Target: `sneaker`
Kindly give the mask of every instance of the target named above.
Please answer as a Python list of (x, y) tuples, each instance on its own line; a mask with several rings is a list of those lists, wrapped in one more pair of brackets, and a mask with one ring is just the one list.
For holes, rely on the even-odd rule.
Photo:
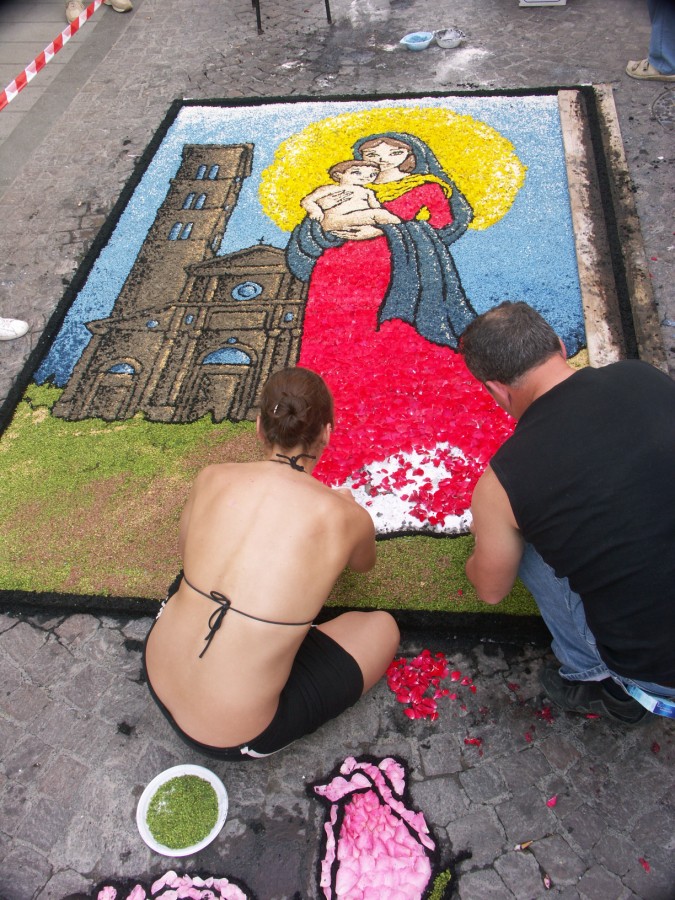
[(652, 66), (648, 59), (644, 59), (639, 61), (629, 61), (626, 70), (626, 74), (633, 78), (641, 80), (656, 80), (670, 82), (675, 82), (675, 74), (667, 75), (660, 72)]
[(114, 11), (122, 13), (131, 11), (133, 7), (131, 0), (103, 0), (104, 4), (112, 7)]
[(66, 18), (69, 24), (79, 18), (80, 14), (85, 11), (85, 7), (81, 0), (68, 0), (65, 6), (65, 12)]
[(20, 320), (0, 317), (0, 340), (5, 341), (16, 339), (26, 334), (29, 330), (29, 326), (27, 322)]
[(561, 677), (557, 669), (545, 668), (540, 675), (540, 681), (548, 697), (560, 708), (566, 711), (587, 714), (595, 714), (612, 719), (627, 726), (634, 726), (648, 722), (649, 712), (636, 701), (627, 694), (621, 700), (609, 692), (602, 682), (574, 682)]

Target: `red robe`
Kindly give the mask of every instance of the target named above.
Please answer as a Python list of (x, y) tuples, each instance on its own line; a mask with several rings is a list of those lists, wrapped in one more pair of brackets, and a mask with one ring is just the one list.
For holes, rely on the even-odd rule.
[[(378, 491), (394, 490), (413, 505), (412, 514), (422, 527), (442, 528), (446, 515), (462, 515), (469, 507), (474, 485), (492, 455), (512, 431), (513, 421), (498, 408), (486, 390), (469, 375), (461, 356), (451, 349), (428, 342), (411, 326), (395, 318), (378, 325), (378, 313), (391, 278), (390, 255), (386, 236), (363, 241), (348, 241), (339, 247), (327, 249), (316, 262), (310, 281), (299, 364), (323, 375), (335, 398), (336, 427), (328, 449), (314, 473), (327, 484), (342, 484), (351, 477), (353, 486), (369, 486), (371, 480), (362, 467), (417, 450), (423, 458), (416, 467), (400, 458), (396, 471), (379, 485)], [(431, 226), (438, 229), (452, 222), (452, 214), (444, 191), (437, 183), (424, 183), (381, 205), (403, 220), (414, 220), (421, 211)], [(440, 481), (428, 477), (428, 463), (444, 472)]]

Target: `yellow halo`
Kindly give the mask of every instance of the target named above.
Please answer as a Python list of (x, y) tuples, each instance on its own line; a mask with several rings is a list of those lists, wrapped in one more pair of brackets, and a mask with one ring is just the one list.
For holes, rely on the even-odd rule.
[(446, 174), (453, 180), (472, 206), (475, 216), (469, 227), (478, 230), (487, 228), (501, 219), (510, 208), (525, 178), (526, 167), (519, 161), (512, 143), (490, 126), (470, 116), (435, 107), (402, 107), (398, 108), (372, 108), (337, 115), (311, 123), (279, 145), (272, 163), (262, 174), (259, 196), (262, 208), (280, 229), (290, 232), (305, 216), (299, 201), (319, 185), (331, 183), (326, 170), (336, 163), (353, 158), (353, 144), (368, 135), (394, 131), (413, 134), (426, 143), (434, 153)]

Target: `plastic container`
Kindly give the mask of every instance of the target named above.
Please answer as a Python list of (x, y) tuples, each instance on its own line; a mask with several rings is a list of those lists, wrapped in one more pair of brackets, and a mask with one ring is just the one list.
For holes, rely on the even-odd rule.
[[(192, 855), (210, 844), (217, 836), (224, 825), (228, 809), (228, 797), (224, 785), (214, 773), (203, 767), (195, 765), (179, 765), (166, 770), (155, 777), (147, 786), (142, 794), (137, 807), (136, 816), (137, 828), (146, 845), (159, 854), (171, 857), (180, 857)], [(159, 788), (169, 780), (186, 775), (194, 775), (210, 783), (216, 794), (218, 801), (218, 816), (212, 831), (196, 844), (181, 848), (169, 848), (159, 843), (152, 834), (147, 824), (147, 814), (150, 801)]]
[(426, 49), (430, 44), (434, 37), (434, 32), (416, 32), (408, 34), (401, 39), (399, 43), (414, 51), (418, 51)]
[(456, 48), (466, 36), (461, 30), (455, 27), (448, 27), (434, 32), (434, 37), (438, 46), (445, 49), (449, 49)]

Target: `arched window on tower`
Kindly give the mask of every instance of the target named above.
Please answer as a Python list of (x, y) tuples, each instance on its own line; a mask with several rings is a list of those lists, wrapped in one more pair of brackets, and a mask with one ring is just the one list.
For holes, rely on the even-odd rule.
[(182, 230), (180, 234), (180, 240), (187, 240), (189, 237), (193, 227), (193, 223), (192, 222), (186, 223)]
[(194, 208), (197, 209), (202, 209), (204, 206), (206, 201), (207, 195), (203, 193), (204, 194), (200, 194), (195, 203)]
[(209, 180), (213, 180), (217, 178), (219, 171), (219, 165), (212, 165), (209, 170), (208, 175)]
[(196, 196), (194, 192), (190, 192), (186, 197), (184, 202), (182, 206), (183, 209), (190, 209), (194, 202), (195, 196)]
[(207, 170), (207, 165), (200, 165), (197, 170), (196, 176), (196, 180), (202, 180), (205, 178)]
[(180, 234), (183, 228), (183, 222), (176, 222), (172, 227), (169, 233), (168, 238), (169, 241), (174, 241), (178, 240)]

